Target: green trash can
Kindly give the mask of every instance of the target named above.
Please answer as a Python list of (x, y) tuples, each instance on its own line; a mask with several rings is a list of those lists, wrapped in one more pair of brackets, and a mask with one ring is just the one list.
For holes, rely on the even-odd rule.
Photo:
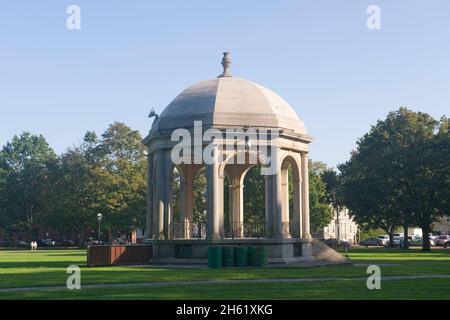
[(262, 267), (266, 265), (267, 263), (267, 251), (265, 247), (256, 247), (255, 252), (255, 267)]
[(256, 266), (256, 247), (248, 247), (248, 265), (251, 266)]
[(244, 267), (248, 266), (248, 247), (240, 246), (234, 248), (234, 266), (237, 267)]
[(221, 268), (222, 266), (222, 247), (216, 246), (211, 246), (209, 247), (208, 248), (208, 268)]
[(225, 246), (227, 247), (222, 247), (222, 263), (223, 267), (233, 267), (234, 265), (234, 247), (229, 247)]

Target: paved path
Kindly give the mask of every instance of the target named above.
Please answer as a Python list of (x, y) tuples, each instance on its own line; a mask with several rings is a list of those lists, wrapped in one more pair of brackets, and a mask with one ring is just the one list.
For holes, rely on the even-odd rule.
[[(335, 281), (366, 281), (368, 277), (321, 277), (319, 278), (293, 278), (285, 279), (287, 278), (275, 279), (251, 279), (229, 280), (208, 280), (186, 281), (176, 281), (133, 283), (98, 284), (92, 284), (82, 285), (82, 289), (95, 288), (115, 288), (138, 287), (148, 287), (171, 286), (188, 285), (211, 284), (230, 284), (253, 283), (299, 283), (312, 282)], [(382, 276), (382, 281), (408, 280), (423, 279), (450, 279), (450, 275), (415, 275), (413, 276)], [(48, 286), (44, 287), (30, 287), (8, 288), (0, 289), (0, 293), (15, 292), (40, 291), (59, 290), (67, 290), (66, 286)]]

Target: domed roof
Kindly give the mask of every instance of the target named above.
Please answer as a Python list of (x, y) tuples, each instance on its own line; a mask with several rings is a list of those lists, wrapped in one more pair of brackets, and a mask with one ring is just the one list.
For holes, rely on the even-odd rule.
[(306, 128), (293, 109), (285, 100), (272, 91), (262, 86), (241, 78), (232, 77), (229, 72), (229, 59), (226, 53), (222, 62), (224, 66), (224, 73), (217, 78), (199, 82), (189, 87), (182, 92), (168, 105), (155, 122), (151, 131), (193, 127), (195, 121), (201, 121), (204, 127), (224, 128), (235, 127), (278, 128), (290, 130), (302, 134), (306, 134)]

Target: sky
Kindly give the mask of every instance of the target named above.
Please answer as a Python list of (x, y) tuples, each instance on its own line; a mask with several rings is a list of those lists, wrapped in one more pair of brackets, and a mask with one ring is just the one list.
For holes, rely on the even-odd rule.
[[(389, 112), (404, 106), (416, 111), (426, 112), (437, 118), (450, 113), (450, 0), (416, 0), (291, 0), (230, 0), (222, 1), (200, 0), (181, 1), (44, 0), (40, 1), (0, 0), (0, 146), (24, 131), (43, 135), (58, 154), (78, 144), (87, 130), (93, 130), (100, 134), (114, 121), (121, 121), (146, 136), (152, 122), (147, 116), (152, 106), (159, 113), (186, 87), (201, 80), (213, 78), (223, 72), (220, 63), (224, 51), (232, 52), (232, 74), (268, 87), (284, 98), (295, 110), (314, 139), (310, 146), (310, 159), (324, 162), (332, 167), (347, 160), (358, 139)], [(66, 12), (68, 5), (78, 5), (81, 11), (81, 30), (69, 30), (65, 24), (70, 15)], [(380, 7), (381, 30), (368, 30), (366, 22), (370, 15), (366, 10), (370, 4)]]

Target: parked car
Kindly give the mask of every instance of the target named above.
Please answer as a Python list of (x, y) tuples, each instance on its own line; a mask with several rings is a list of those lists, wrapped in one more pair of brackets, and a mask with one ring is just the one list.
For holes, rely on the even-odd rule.
[(443, 246), (443, 242), (444, 243), (450, 240), (450, 236), (448, 235), (442, 235), (438, 237), (436, 241), (436, 245), (439, 246)]
[(367, 246), (365, 247), (372, 246), (381, 246), (382, 244), (381, 240), (377, 238), (369, 238), (364, 240), (359, 243), (362, 246)]
[(16, 247), (23, 248), (25, 248), (30, 247), (29, 243), (28, 243), (24, 241), (17, 241), (16, 243)]
[[(408, 245), (412, 245), (411, 244), (413, 240), (413, 236), (408, 236)], [(400, 246), (403, 247), (404, 245), (404, 237), (401, 237), (400, 242)]]
[(115, 238), (117, 239), (113, 239), (112, 242), (113, 244), (118, 245), (125, 245), (129, 244), (129, 241), (127, 239), (119, 238)]
[[(409, 245), (412, 246), (423, 246), (423, 238), (419, 236), (413, 236), (411, 240), (409, 240)], [(430, 239), (430, 244), (431, 246), (435, 246), (435, 242), (434, 241)]]
[(339, 247), (345, 247), (349, 248), (351, 245), (351, 241), (349, 240), (342, 239), (339, 241), (335, 238), (328, 238), (330, 239), (321, 240), (330, 247), (334, 248)]
[(38, 242), (38, 247), (55, 247), (56, 243), (54, 240), (50, 239), (43, 239)]
[(101, 241), (97, 240), (89, 240), (88, 242), (87, 240), (87, 245), (105, 245), (106, 243), (104, 241), (100, 240)]
[(446, 248), (450, 246), (450, 240), (447, 241), (442, 244), (442, 245), (445, 249)]
[(380, 240), (382, 245), (387, 246), (389, 243), (389, 235), (380, 235), (376, 238)]
[(4, 241), (0, 241), (0, 247), (11, 247), (12, 245), (12, 243), (11, 242), (7, 240), (2, 240)]
[(402, 241), (403, 237), (404, 236), (396, 235), (394, 233), (393, 242), (393, 246), (401, 246)]
[(62, 247), (71, 247), (75, 245), (75, 242), (73, 240), (65, 239), (66, 240), (62, 240), (56, 243), (57, 246)]

